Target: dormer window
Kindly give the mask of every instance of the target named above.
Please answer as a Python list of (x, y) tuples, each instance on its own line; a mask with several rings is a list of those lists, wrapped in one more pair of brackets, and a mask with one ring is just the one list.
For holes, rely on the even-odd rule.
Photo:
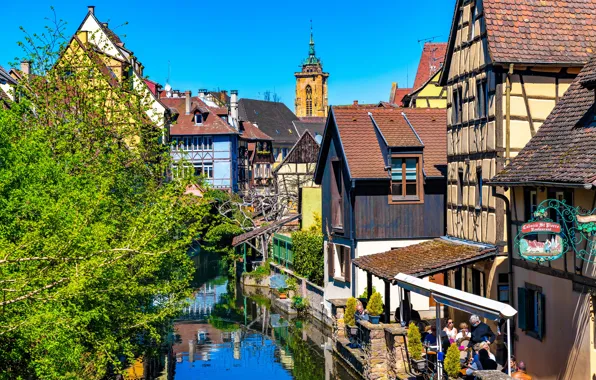
[(423, 185), (421, 163), (421, 155), (393, 155), (391, 159), (391, 192), (389, 202), (394, 203), (412, 202), (414, 203), (423, 202)]
[(201, 113), (195, 113), (194, 117), (194, 121), (195, 125), (202, 125), (203, 122), (203, 118)]

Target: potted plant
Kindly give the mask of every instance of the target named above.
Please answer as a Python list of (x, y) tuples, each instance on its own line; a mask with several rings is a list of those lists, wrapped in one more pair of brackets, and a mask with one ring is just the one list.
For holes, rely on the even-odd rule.
[(283, 287), (278, 289), (279, 297), (279, 299), (287, 299), (287, 295), (288, 289), (285, 287)]
[(425, 366), (425, 362), (422, 358), (423, 345), (421, 339), (421, 334), (416, 324), (412, 322), (409, 324), (407, 337), (407, 341), (408, 351), (414, 368), (416, 368), (419, 370), (424, 370)]
[(445, 371), (450, 378), (456, 378), (459, 376), (461, 367), (460, 360), (460, 352), (457, 344), (454, 343), (448, 348), (444, 362), (444, 367)]
[(370, 315), (370, 319), (371, 323), (375, 324), (379, 324), (379, 318), (383, 311), (382, 303), (382, 299), (380, 293), (374, 292), (371, 296), (367, 305), (366, 309)]
[(294, 296), (296, 292), (297, 288), (297, 282), (296, 278), (292, 276), (288, 276), (286, 280), (286, 288), (289, 294), (287, 295), (292, 296)]
[(355, 322), (355, 316), (357, 301), (355, 298), (351, 297), (347, 301), (344, 316), (344, 323), (348, 332), (350, 336), (355, 335), (359, 332)]

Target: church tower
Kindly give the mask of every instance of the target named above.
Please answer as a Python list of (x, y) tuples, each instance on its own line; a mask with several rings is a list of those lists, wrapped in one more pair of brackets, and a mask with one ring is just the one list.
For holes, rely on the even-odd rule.
[(309, 55), (303, 62), (301, 66), (303, 70), (295, 73), (296, 81), (295, 108), (295, 114), (299, 117), (326, 117), (328, 113), (328, 98), (327, 81), (330, 74), (323, 72), (322, 62), (315, 54), (315, 47), (312, 30), (312, 23), (309, 48)]

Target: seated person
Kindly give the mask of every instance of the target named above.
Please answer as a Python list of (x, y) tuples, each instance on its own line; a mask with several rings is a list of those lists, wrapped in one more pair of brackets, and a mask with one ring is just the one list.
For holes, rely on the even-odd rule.
[[(411, 322), (412, 321), (420, 321), (421, 319), (420, 313), (413, 309), (412, 304), (410, 304), (409, 309), (406, 304), (403, 311), (404, 315), (404, 319), (407, 319), (407, 314), (409, 310), (410, 313), (410, 320), (406, 320), (402, 321), (407, 324)], [(401, 323), (400, 307), (397, 307), (395, 311), (395, 315), (394, 316), (396, 323)]]
[(369, 321), (369, 315), (367, 310), (365, 310), (363, 305), (361, 301), (359, 299), (357, 302), (355, 314), (355, 320), (358, 321), (360, 320)]
[(430, 326), (430, 333), (425, 336), (423, 341), (423, 345), (424, 344), (431, 347), (437, 346), (437, 333), (436, 326), (432, 325), (434, 326)]
[(478, 353), (479, 347), (477, 344), (472, 350), (472, 357), (468, 358), (466, 365), (467, 369), (466, 368), (466, 373), (467, 377), (472, 375), (474, 371), (483, 370), (483, 368), (480, 362)]
[(490, 358), (489, 353), (486, 349), (481, 349), (478, 354), (480, 363), (481, 363), (483, 370), (495, 370), (499, 367), (498, 366), (496, 362)]
[(520, 361), (517, 366), (517, 371), (513, 373), (512, 373), (511, 377), (515, 379), (529, 380), (533, 380), (531, 376), (527, 374), (526, 367), (525, 363), (522, 361)]
[(444, 354), (446, 354), (451, 344), (450, 338), (449, 337), (448, 332), (442, 330), (440, 335), (441, 337), (441, 349)]
[(487, 351), (489, 356), (491, 360), (496, 361), (495, 355), (491, 352), (489, 343), (485, 341), (485, 342), (480, 343), (480, 348), (485, 350)]
[(460, 329), (455, 338), (456, 342), (458, 342), (458, 343), (465, 338), (471, 338), (471, 334), (468, 327), (467, 323), (463, 322), (459, 324), (459, 327)]

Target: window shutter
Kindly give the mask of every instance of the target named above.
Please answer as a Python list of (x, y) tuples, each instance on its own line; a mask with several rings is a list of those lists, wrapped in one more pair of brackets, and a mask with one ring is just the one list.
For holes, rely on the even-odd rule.
[(538, 338), (542, 341), (545, 334), (545, 295), (541, 293), (536, 294), (539, 298), (539, 302), (538, 319), (539, 324), (538, 329)]
[(352, 264), (351, 255), (351, 249), (347, 247), (342, 248), (345, 250), (344, 255), (344, 269), (345, 267), (344, 273), (344, 277), (346, 281), (347, 282), (351, 282), (351, 268)]
[(525, 288), (518, 287), (518, 327), (522, 330), (526, 330), (526, 296), (527, 292)]
[(327, 248), (328, 246), (327, 253), (328, 273), (329, 278), (334, 276), (334, 257), (335, 255), (332, 243), (328, 243)]

